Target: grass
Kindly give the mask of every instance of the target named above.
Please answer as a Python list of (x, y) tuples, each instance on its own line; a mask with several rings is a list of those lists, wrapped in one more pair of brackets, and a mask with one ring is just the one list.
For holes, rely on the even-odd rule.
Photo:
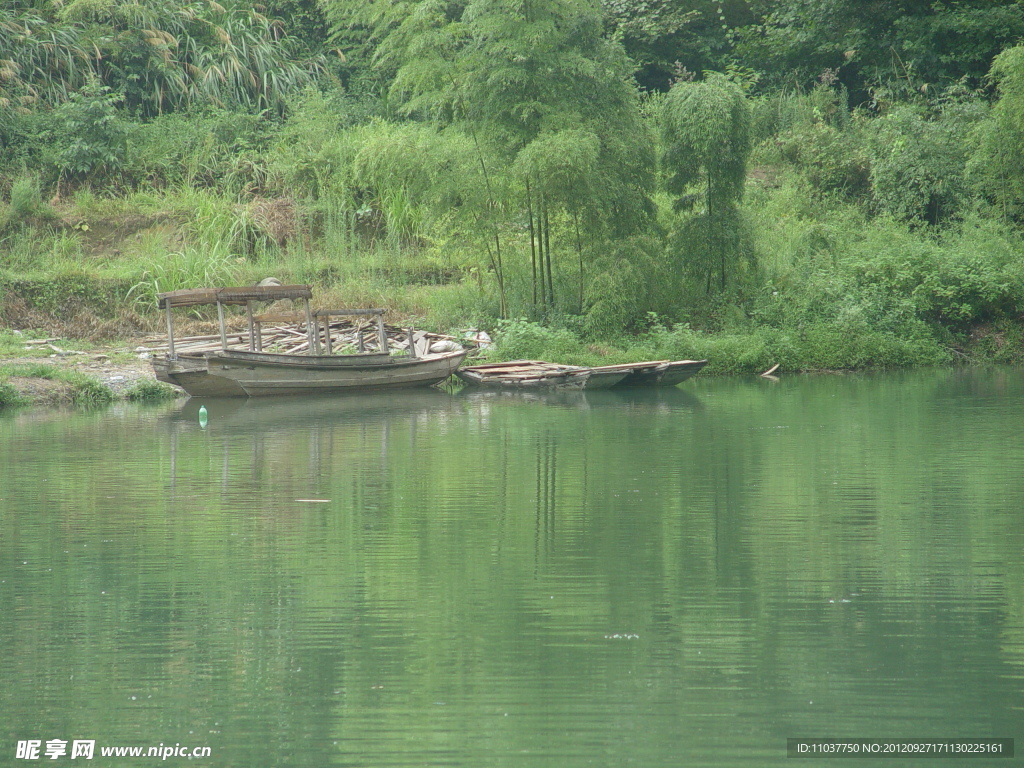
[[(110, 404), (117, 399), (114, 392), (95, 379), (79, 372), (59, 368), (44, 364), (21, 364), (15, 365), (0, 366), (0, 380), (16, 377), (27, 379), (39, 379), (57, 382), (65, 385), (64, 389), (52, 396), (58, 404), (66, 402), (81, 407), (93, 407)], [(4, 382), (8, 388), (12, 388), (9, 382)]]
[[(56, 352), (46, 344), (29, 344), (26, 342), (55, 338), (42, 329), (28, 329), (21, 331), (15, 331), (7, 329), (0, 329), (0, 358), (48, 358)], [(83, 340), (58, 338), (52, 344), (60, 349), (70, 351), (87, 351), (91, 345)]]
[(0, 409), (7, 407), (14, 407), (28, 404), (28, 400), (12, 385), (8, 382), (0, 381)]
[(180, 394), (175, 388), (160, 382), (148, 380), (139, 382), (124, 392), (123, 399), (133, 402), (162, 402), (178, 398)]

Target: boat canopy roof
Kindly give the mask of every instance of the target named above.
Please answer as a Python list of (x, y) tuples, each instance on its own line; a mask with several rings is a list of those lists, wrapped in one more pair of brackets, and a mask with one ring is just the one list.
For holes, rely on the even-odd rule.
[(217, 304), (243, 305), (249, 301), (274, 301), (286, 299), (309, 299), (313, 296), (309, 285), (274, 285), (270, 286), (253, 286), (189, 289), (180, 290), (157, 294), (159, 309)]

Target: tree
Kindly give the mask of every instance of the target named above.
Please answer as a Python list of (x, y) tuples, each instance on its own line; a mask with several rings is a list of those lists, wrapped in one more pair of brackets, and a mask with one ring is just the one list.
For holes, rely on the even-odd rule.
[(968, 172), (978, 189), (996, 205), (1004, 218), (1020, 220), (1024, 212), (1024, 45), (1019, 45), (1005, 51), (995, 58), (989, 75), (1000, 96), (991, 111), (991, 118), (980, 125), (977, 133), (978, 147), (968, 166)]
[(706, 73), (703, 82), (677, 82), (667, 96), (663, 113), (664, 166), (668, 190), (676, 196), (676, 211), (695, 210), (697, 214), (677, 228), (676, 248), (685, 247), (685, 258), (691, 270), (705, 278), (707, 292), (711, 291), (714, 272), (718, 273), (720, 289), (725, 289), (729, 271), (735, 268), (743, 251), (737, 207), (743, 195), (747, 160), (751, 147), (750, 124), (750, 107), (740, 86), (720, 73)]
[(507, 247), (502, 235), (516, 232), (513, 218), (527, 219), (533, 303), (544, 309), (556, 304), (558, 265), (553, 257), (560, 243), (571, 243), (583, 286), (585, 241), (598, 236), (622, 236), (648, 220), (653, 210), (647, 195), (654, 160), (638, 114), (636, 89), (629, 77), (631, 67), (620, 44), (605, 38), (601, 8), (595, 0), (469, 0), (463, 4), (426, 0), (398, 6), (377, 2), (358, 7), (348, 0), (336, 0), (330, 4), (332, 20), (347, 19), (347, 29), (360, 24), (378, 41), (374, 59), (383, 71), (395, 73), (389, 91), (390, 103), (412, 120), (429, 120), (441, 130), (458, 130), (471, 137), (487, 196), (480, 219), (487, 224), (486, 250), (503, 297)]
[(871, 91), (887, 84), (906, 84), (911, 92), (941, 88), (966, 76), (973, 84), (980, 83), (993, 56), (1024, 33), (1024, 3), (1019, 0), (905, 0), (897, 4), (886, 0), (749, 0), (759, 20), (740, 30), (736, 52), (742, 62), (768, 74), (768, 80), (775, 84), (796, 81), (802, 88), (827, 69), (838, 69), (843, 83), (848, 87), (856, 103), (871, 100)]
[(636, 64), (636, 78), (641, 87), (651, 91), (667, 91), (678, 68), (683, 67), (692, 72), (724, 69), (733, 59), (732, 29), (754, 23), (749, 0), (601, 0), (606, 13), (606, 23), (614, 36), (622, 42), (626, 52)]

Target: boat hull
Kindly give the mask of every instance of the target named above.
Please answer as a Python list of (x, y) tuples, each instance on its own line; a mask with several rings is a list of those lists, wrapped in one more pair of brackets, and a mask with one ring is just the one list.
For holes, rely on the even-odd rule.
[(180, 355), (173, 359), (164, 357), (154, 358), (152, 362), (156, 379), (179, 387), (192, 396), (217, 397), (246, 397), (246, 393), (235, 381), (218, 377), (210, 376), (207, 370), (206, 356), (201, 354)]
[(594, 369), (595, 372), (623, 372), (623, 377), (613, 385), (617, 387), (654, 386), (674, 386), (690, 378), (698, 372), (707, 364), (708, 360), (698, 360), (670, 361), (664, 360), (599, 367)]
[(663, 374), (661, 378), (657, 383), (660, 386), (674, 386), (688, 379), (700, 371), (709, 362), (706, 360), (698, 361), (678, 361), (669, 363), (669, 367)]
[(225, 351), (179, 356), (172, 360), (161, 358), (153, 360), (157, 378), (179, 386), (192, 396), (217, 397), (257, 397), (283, 395), (332, 394), (354, 391), (368, 391), (433, 385), (451, 376), (461, 364), (467, 352), (461, 351), (429, 355), (418, 358), (396, 359), (385, 353), (343, 356), (305, 356), (235, 351)]

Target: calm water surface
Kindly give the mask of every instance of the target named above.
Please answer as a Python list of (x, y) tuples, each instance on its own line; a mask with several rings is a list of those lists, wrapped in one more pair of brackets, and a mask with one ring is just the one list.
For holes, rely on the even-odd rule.
[(718, 380), (699, 377), (675, 390), (531, 397), (437, 392), (296, 401), (207, 401), (209, 425), (200, 429), (197, 402), (72, 414), (25, 411), (0, 416), (0, 764), (34, 764), (14, 757), (18, 740), (95, 739), (95, 766), (155, 763), (99, 757), (100, 745), (208, 745), (210, 766), (783, 766), (787, 737), (1015, 737), (1024, 744), (1024, 371), (987, 370), (864, 376)]

